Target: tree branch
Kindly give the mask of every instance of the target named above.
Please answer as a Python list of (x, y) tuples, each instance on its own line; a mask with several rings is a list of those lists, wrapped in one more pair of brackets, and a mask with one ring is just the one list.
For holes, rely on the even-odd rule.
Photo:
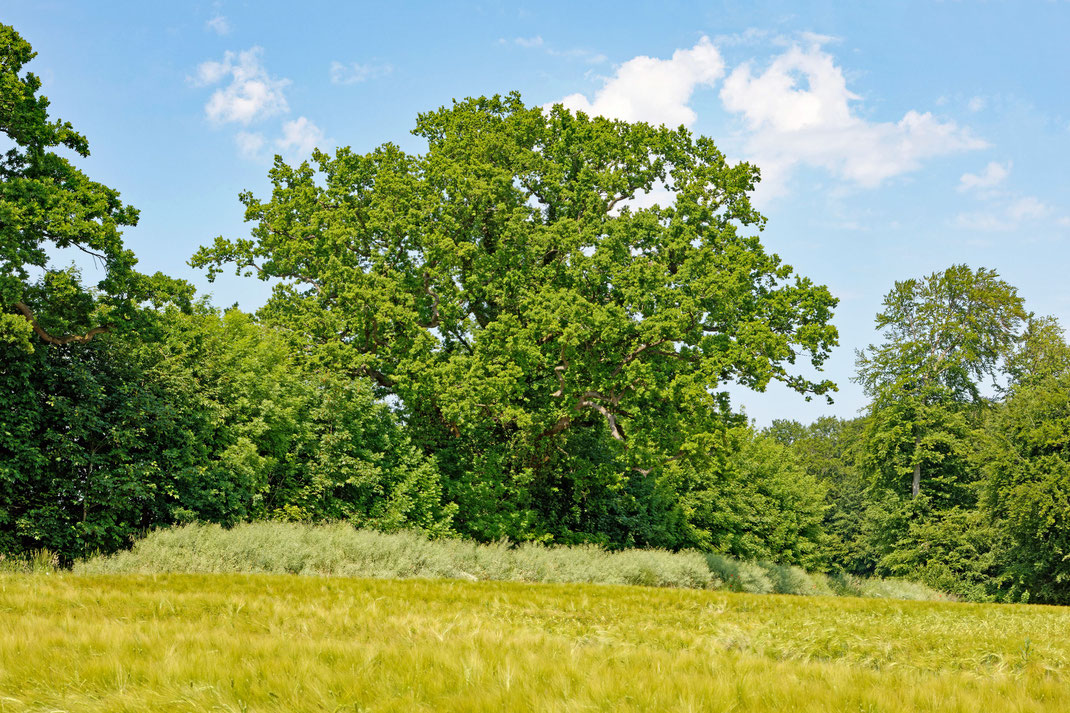
[(31, 309), (24, 303), (20, 301), (15, 303), (15, 307), (27, 320), (36, 334), (45, 342), (60, 346), (72, 343), (86, 344), (97, 335), (112, 330), (115, 326), (110, 324), (92, 328), (83, 335), (70, 335), (62, 337), (55, 337), (51, 335), (39, 325)]
[(648, 349), (658, 346), (668, 341), (666, 337), (650, 343), (643, 344), (626, 356), (622, 362), (611, 375), (610, 379), (615, 378), (623, 369), (626, 365), (638, 357)]
[(363, 374), (373, 379), (381, 386), (385, 388), (391, 388), (396, 385), (396, 381), (384, 374), (366, 365), (362, 365), (360, 369)]
[(657, 465), (650, 468), (634, 468), (632, 469), (644, 475), (648, 475), (657, 468), (662, 467), (676, 460), (680, 459), (684, 455), (682, 451), (678, 451), (674, 456), (668, 458)]
[(283, 273), (273, 274), (265, 273), (265, 270), (251, 260), (247, 260), (244, 264), (245, 267), (250, 267), (256, 270), (259, 276), (263, 276), (266, 274), (270, 277), (276, 277), (282, 279), (290, 279), (302, 281), (313, 286), (318, 293), (322, 293), (322, 285), (314, 279), (307, 276), (295, 273)]

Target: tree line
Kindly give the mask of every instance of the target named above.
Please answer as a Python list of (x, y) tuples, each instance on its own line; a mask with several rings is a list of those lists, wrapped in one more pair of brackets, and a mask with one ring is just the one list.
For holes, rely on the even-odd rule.
[[(429, 148), (411, 155), (388, 143), (363, 156), (347, 148), (292, 166), (276, 158), (270, 198), (241, 194), (251, 235), (203, 246), (191, 260), (213, 277), (225, 268), (273, 283), (272, 297), (256, 314), (214, 308), (182, 280), (140, 273), (120, 234), (138, 218), (115, 190), (87, 178), (63, 152), (88, 155), (88, 142), (67, 123), (50, 119), (37, 77), (23, 69), (33, 50), (12, 28), (0, 25), (0, 126), (12, 145), (0, 166), (0, 399), (0, 553), (47, 547), (68, 559), (119, 549), (150, 528), (193, 521), (346, 520), (362, 527), (421, 530), (431, 535), (630, 547), (692, 548), (819, 569), (912, 576), (975, 598), (1064, 601), (1065, 414), (1067, 348), (1059, 325), (1027, 314), (1015, 291), (990, 271), (957, 266), (923, 279), (897, 283), (877, 321), (887, 340), (859, 355), (858, 378), (873, 401), (864, 419), (753, 427), (730, 403), (724, 387), (733, 383), (760, 390), (777, 380), (806, 398), (830, 396), (835, 384), (810, 378), (837, 345), (833, 295), (765, 250), (758, 237), (766, 222), (748, 201), (760, 172), (748, 163), (730, 164), (710, 140), (690, 132), (526, 106), (518, 95), (463, 100), (419, 116), (414, 131)], [(87, 286), (76, 267), (54, 267), (55, 248), (78, 248), (103, 264), (103, 278)], [(635, 196), (662, 187), (675, 195), (669, 206), (636, 207)]]

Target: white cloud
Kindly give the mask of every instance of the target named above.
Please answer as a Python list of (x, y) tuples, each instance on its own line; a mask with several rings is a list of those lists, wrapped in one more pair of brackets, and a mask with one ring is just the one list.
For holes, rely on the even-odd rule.
[(981, 96), (973, 96), (968, 102), (967, 106), (970, 112), (978, 112), (984, 109), (987, 105), (987, 100)]
[(1003, 216), (990, 212), (970, 212), (957, 215), (954, 221), (955, 227), (967, 230), (989, 232), (1001, 232), (1015, 230), (1017, 224)]
[[(1024, 224), (1035, 223), (1053, 214), (1053, 208), (1033, 196), (1024, 196), (1008, 202), (999, 203), (986, 211), (959, 214), (953, 223), (956, 227), (970, 230), (991, 232), (998, 231), (1012, 231), (1021, 228)], [(1065, 217), (1055, 220), (1056, 225), (1064, 225)]]
[(599, 64), (608, 61), (606, 55), (589, 50), (580, 48), (563, 50), (559, 50), (551, 48), (546, 48), (546, 53), (551, 56), (572, 60), (580, 60), (589, 64)]
[[(875, 122), (863, 118), (855, 108), (861, 97), (849, 90), (843, 70), (821, 46), (834, 38), (809, 34), (801, 35), (802, 44), (787, 44), (783, 38), (752, 30), (740, 36), (720, 39), (727, 44), (747, 45), (763, 41), (787, 46), (762, 69), (749, 62), (741, 63), (725, 78), (719, 94), (724, 110), (743, 119), (741, 154), (762, 168), (762, 192), (765, 197), (781, 191), (793, 169), (804, 166), (818, 167), (851, 184), (874, 188), (888, 179), (916, 170), (927, 160), (937, 156), (983, 148), (988, 144), (971, 133), (969, 129), (918, 110), (907, 110), (898, 121)], [(725, 75), (725, 64), (717, 47), (705, 36), (693, 48), (677, 50), (669, 60), (640, 56), (623, 63), (592, 97), (572, 93), (561, 101), (569, 109), (620, 119), (689, 126), (698, 119), (690, 104), (695, 89), (715, 86)]]
[(1009, 175), (1012, 163), (1008, 161), (1006, 165), (995, 162), (990, 162), (981, 173), (977, 174), (966, 173), (961, 176), (958, 191), (963, 192), (974, 190), (985, 190), (994, 188), (1003, 182)]
[(274, 142), (280, 153), (292, 161), (305, 158), (318, 146), (325, 149), (325, 138), (322, 130), (306, 117), (302, 116), (295, 120), (283, 123), (283, 135)]
[(897, 122), (870, 122), (856, 115), (850, 104), (860, 98), (848, 89), (843, 71), (820, 46), (824, 38), (813, 37), (814, 42), (806, 50), (794, 45), (774, 60), (763, 73), (755, 75), (749, 62), (739, 65), (726, 79), (720, 95), (726, 110), (742, 115), (747, 128), (746, 148), (750, 158), (763, 168), (763, 176), (769, 173), (782, 176), (798, 164), (821, 167), (838, 177), (865, 187), (876, 187), (885, 180), (917, 169), (925, 159), (944, 154), (982, 148), (987, 144), (953, 122), (939, 120), (931, 114), (910, 110)]
[[(860, 98), (847, 90), (842, 71), (833, 64), (832, 57), (815, 48), (805, 52), (796, 46), (777, 58), (763, 74), (754, 78), (749, 61), (737, 67), (726, 80), (721, 92), (721, 97), (727, 110), (742, 114), (753, 129), (769, 128), (784, 133), (816, 128), (849, 128), (853, 121), (847, 101)], [(796, 88), (799, 74), (806, 76), (808, 89)]]
[(206, 28), (221, 36), (229, 34), (231, 28), (226, 18), (221, 15), (217, 15), (206, 22)]
[[(236, 124), (246, 127), (255, 122), (290, 111), (284, 92), (290, 80), (271, 76), (262, 64), (262, 48), (254, 47), (246, 51), (225, 53), (222, 61), (206, 61), (198, 66), (196, 76), (190, 79), (195, 85), (204, 86), (226, 83), (223, 87), (215, 90), (205, 106), (206, 115), (215, 125)], [(274, 148), (289, 161), (297, 161), (307, 157), (315, 147), (328, 148), (331, 144), (320, 128), (307, 117), (302, 117), (281, 124), (281, 135), (269, 141), (264, 132), (244, 130), (237, 131), (234, 138), (240, 157), (248, 159), (262, 159), (265, 149)]]
[(693, 124), (697, 117), (688, 104), (694, 91), (699, 85), (712, 86), (724, 75), (725, 65), (720, 53), (707, 37), (703, 37), (692, 49), (677, 50), (669, 60), (642, 56), (636, 57), (619, 66), (614, 76), (605, 80), (604, 86), (596, 92), (593, 101), (578, 93), (567, 96), (561, 101), (568, 109), (614, 118), (673, 126)]
[(514, 43), (521, 47), (532, 48), (541, 47), (544, 43), (542, 36), (533, 36), (535, 37), (528, 38), (518, 37), (514, 39)]
[(228, 51), (221, 62), (207, 61), (199, 65), (195, 83), (204, 86), (218, 83), (229, 76), (231, 80), (227, 86), (216, 90), (205, 105), (205, 111), (208, 118), (215, 123), (238, 123), (246, 125), (269, 116), (288, 112), (289, 108), (283, 90), (290, 82), (286, 79), (275, 78), (269, 75), (261, 62), (262, 48), (254, 47), (238, 53)]
[(232, 63), (225, 58), (233, 53), (226, 53), (224, 62), (206, 61), (198, 65), (196, 77), (192, 79), (193, 83), (198, 86), (205, 86), (217, 83), (225, 77), (231, 70)]
[(1013, 201), (1008, 207), (1007, 211), (1009, 216), (1016, 221), (1033, 220), (1043, 218), (1047, 216), (1051, 213), (1051, 208), (1033, 196), (1027, 196)]
[(238, 146), (239, 153), (243, 158), (252, 159), (258, 158), (265, 142), (264, 134), (239, 131), (235, 137), (235, 140)]
[(388, 76), (394, 70), (391, 65), (383, 63), (358, 63), (354, 62), (347, 65), (337, 61), (332, 61), (330, 68), (330, 79), (333, 84), (344, 85), (353, 84)]

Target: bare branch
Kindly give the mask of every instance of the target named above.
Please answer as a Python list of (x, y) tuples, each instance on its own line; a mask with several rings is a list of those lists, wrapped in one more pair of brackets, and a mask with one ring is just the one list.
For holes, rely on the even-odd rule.
[(83, 252), (98, 259), (107, 264), (108, 260), (107, 256), (93, 251), (88, 249), (77, 243), (73, 243), (74, 246)]

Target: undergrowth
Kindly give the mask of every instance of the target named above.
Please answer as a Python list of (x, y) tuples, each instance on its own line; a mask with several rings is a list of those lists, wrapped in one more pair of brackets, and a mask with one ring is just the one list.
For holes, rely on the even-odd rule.
[(725, 589), (739, 592), (808, 595), (838, 595), (923, 600), (947, 599), (947, 595), (912, 582), (809, 573), (797, 567), (764, 562), (743, 562), (723, 555), (646, 549), (607, 551), (596, 546), (546, 546), (529, 543), (515, 545), (505, 542), (485, 544), (453, 539), (430, 540), (414, 532), (387, 533), (357, 529), (345, 524), (313, 525), (277, 522), (240, 524), (228, 530), (216, 525), (195, 524), (152, 532), (127, 551), (76, 563), (73, 570), (82, 573), (264, 573), (386, 578), (445, 578), (485, 581), (616, 584), (699, 589)]

